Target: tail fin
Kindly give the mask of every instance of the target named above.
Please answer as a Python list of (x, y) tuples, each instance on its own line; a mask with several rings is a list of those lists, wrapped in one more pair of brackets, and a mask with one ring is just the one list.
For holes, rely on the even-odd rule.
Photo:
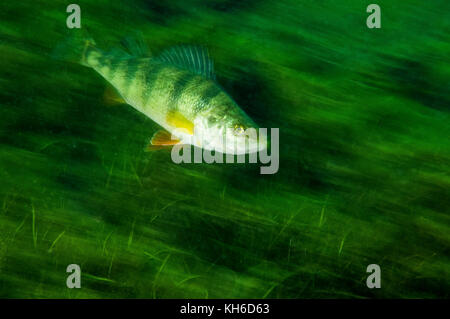
[(85, 66), (90, 66), (87, 62), (87, 58), (92, 51), (97, 51), (95, 46), (95, 42), (86, 32), (81, 29), (74, 29), (70, 31), (70, 35), (64, 40), (58, 44), (54, 49), (51, 56), (55, 59), (75, 63), (79, 63)]

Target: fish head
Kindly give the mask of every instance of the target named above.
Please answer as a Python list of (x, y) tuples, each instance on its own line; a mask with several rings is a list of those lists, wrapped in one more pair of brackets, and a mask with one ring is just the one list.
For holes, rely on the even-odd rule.
[(263, 150), (267, 147), (267, 142), (266, 137), (261, 135), (257, 124), (242, 110), (235, 104), (235, 103), (231, 104), (220, 105), (210, 109), (199, 117), (199, 121), (195, 124), (195, 128), (201, 135), (202, 140), (201, 145), (204, 149), (214, 150), (223, 153), (237, 155), (256, 152)]

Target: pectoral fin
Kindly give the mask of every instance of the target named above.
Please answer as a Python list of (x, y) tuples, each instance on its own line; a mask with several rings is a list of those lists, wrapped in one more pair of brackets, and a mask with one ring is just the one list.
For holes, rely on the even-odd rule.
[(183, 129), (187, 131), (190, 135), (194, 135), (194, 124), (183, 116), (180, 112), (176, 111), (170, 111), (166, 116), (166, 122), (170, 125), (179, 129)]

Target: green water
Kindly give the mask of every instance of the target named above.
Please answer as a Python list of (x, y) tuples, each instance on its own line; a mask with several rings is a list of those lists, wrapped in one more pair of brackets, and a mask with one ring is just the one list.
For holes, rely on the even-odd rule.
[[(382, 29), (366, 28), (366, 6), (374, 1), (255, 0), (242, 2), (222, 0), (208, 1), (79, 1), (82, 23), (101, 48), (112, 48), (126, 35), (139, 29), (155, 54), (163, 49), (181, 43), (206, 45), (214, 59), (218, 82), (261, 127), (280, 128), (280, 169), (275, 175), (260, 175), (260, 164), (173, 164), (169, 149), (147, 153), (142, 150), (159, 126), (127, 105), (109, 107), (101, 100), (107, 83), (91, 69), (53, 60), (48, 56), (57, 43), (67, 37), (66, 7), (71, 1), (3, 1), (0, 5), (0, 297), (19, 298), (449, 298), (450, 276), (449, 160), (450, 50), (450, 6), (447, 0), (380, 1)], [(66, 266), (74, 263), (81, 266), (81, 289), (66, 288)], [(381, 289), (366, 288), (366, 266), (377, 263), (381, 268)]]

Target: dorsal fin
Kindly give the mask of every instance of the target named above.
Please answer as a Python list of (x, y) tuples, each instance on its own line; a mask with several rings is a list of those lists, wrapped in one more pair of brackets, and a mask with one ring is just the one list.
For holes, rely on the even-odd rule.
[(186, 69), (191, 72), (197, 74), (201, 75), (209, 79), (215, 80), (214, 68), (213, 63), (206, 48), (199, 46), (192, 46), (182, 45), (180, 46), (176, 46), (165, 50), (159, 55), (159, 59), (164, 62)]
[(149, 49), (145, 41), (141, 32), (136, 32), (130, 35), (129, 35), (123, 39), (122, 39), (121, 43), (124, 48), (133, 56), (140, 57), (146, 57), (151, 56), (151, 54)]

